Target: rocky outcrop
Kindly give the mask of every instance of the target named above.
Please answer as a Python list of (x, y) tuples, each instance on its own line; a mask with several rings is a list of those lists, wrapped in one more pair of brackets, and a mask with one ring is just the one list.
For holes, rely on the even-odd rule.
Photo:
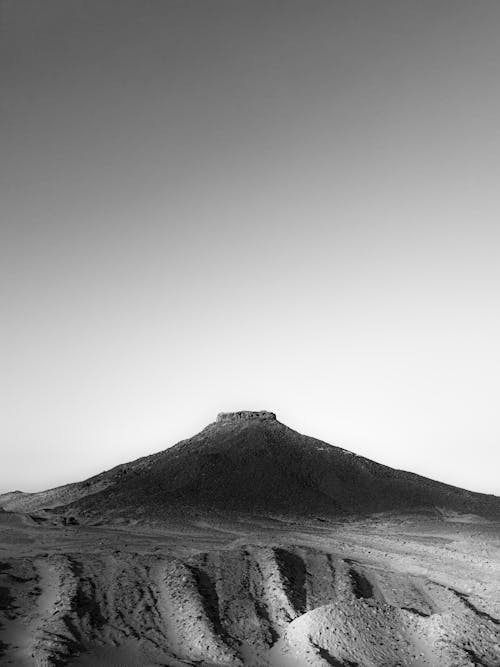
[(237, 412), (222, 412), (217, 415), (217, 422), (230, 422), (250, 420), (276, 420), (276, 414), (268, 411), (239, 411)]

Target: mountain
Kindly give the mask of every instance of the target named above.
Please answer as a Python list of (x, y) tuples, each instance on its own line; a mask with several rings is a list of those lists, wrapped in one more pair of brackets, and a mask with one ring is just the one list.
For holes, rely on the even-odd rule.
[(0, 505), (8, 510), (28, 512), (51, 508), (55, 511), (90, 519), (142, 518), (157, 519), (179, 512), (221, 511), (299, 516), (344, 517), (383, 512), (435, 512), (450, 511), (492, 517), (500, 516), (500, 498), (464, 490), (407, 472), (399, 471), (294, 431), (278, 421), (273, 412), (242, 412), (219, 414), (216, 422), (209, 425), (198, 434), (166, 450), (111, 469), (85, 481), (34, 494), (6, 494), (0, 498)]

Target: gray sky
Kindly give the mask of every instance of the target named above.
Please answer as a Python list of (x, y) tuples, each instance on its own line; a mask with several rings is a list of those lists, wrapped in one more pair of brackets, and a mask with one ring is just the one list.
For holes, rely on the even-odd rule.
[(500, 228), (499, 166), (500, 146), (500, 2), (476, 0), (328, 0), (4, 0), (0, 2), (1, 184), (0, 280), (1, 336), (0, 357), (1, 445), (0, 490), (36, 490), (87, 477), (113, 465), (156, 451), (200, 430), (221, 410), (270, 409), (289, 426), (390, 465), (476, 490), (499, 494), (500, 442)]

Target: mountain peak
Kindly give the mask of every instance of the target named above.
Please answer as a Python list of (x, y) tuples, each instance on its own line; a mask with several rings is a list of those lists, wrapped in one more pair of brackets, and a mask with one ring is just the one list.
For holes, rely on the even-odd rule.
[(268, 420), (276, 420), (276, 414), (268, 411), (238, 411), (236, 412), (220, 412), (217, 416), (217, 422), (237, 422), (255, 420), (261, 421)]

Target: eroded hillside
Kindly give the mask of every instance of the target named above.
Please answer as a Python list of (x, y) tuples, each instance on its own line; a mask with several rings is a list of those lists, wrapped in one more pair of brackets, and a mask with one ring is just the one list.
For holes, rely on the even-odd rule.
[(10, 527), (11, 547), (2, 550), (0, 637), (4, 665), (122, 665), (274, 666), (335, 665), (372, 667), (406, 665), (454, 667), (473, 665), (496, 667), (500, 664), (500, 543), (492, 524), (467, 526), (469, 540), (465, 540), (464, 527), (437, 521), (423, 524), (420, 519), (407, 522), (357, 524), (313, 527), (267, 521), (234, 525), (202, 522), (149, 535), (141, 528), (122, 530), (98, 528), (29, 526), (22, 522)]

